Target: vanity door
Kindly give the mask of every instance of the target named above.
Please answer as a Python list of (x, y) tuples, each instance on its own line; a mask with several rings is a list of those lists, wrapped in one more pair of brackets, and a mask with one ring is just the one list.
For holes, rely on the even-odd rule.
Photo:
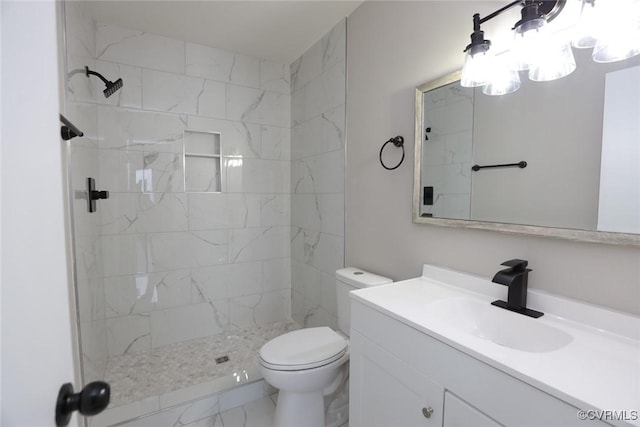
[(412, 427), (428, 427), (442, 426), (442, 416), (444, 389), (401, 360), (356, 332), (352, 328), (351, 335), (350, 390), (351, 413), (349, 423), (351, 427), (387, 427), (391, 426)]

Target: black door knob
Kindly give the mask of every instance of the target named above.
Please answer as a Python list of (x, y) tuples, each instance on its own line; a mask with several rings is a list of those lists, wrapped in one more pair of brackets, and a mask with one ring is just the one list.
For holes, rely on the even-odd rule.
[(95, 415), (101, 412), (108, 406), (110, 399), (110, 387), (108, 383), (101, 381), (96, 381), (86, 385), (79, 393), (74, 393), (73, 387), (71, 383), (67, 383), (62, 386), (59, 392), (56, 408), (56, 414), (55, 418), (57, 427), (67, 426), (74, 411), (78, 410), (81, 414), (90, 416)]

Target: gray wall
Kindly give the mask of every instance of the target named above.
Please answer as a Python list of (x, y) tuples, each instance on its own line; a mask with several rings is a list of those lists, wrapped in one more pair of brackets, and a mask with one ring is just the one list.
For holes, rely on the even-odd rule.
[[(412, 224), (414, 87), (461, 67), (463, 58), (462, 50), (468, 41), (473, 13), (488, 14), (503, 4), (496, 2), (387, 2), (378, 1), (365, 3), (351, 15), (348, 24), (347, 63), (347, 114), (346, 263), (400, 280), (419, 276), (422, 263), (433, 263), (488, 277), (498, 270), (502, 261), (512, 258), (528, 259), (531, 267), (530, 287), (640, 315), (640, 248), (580, 243), (544, 238), (515, 236), (486, 231), (445, 228)], [(405, 136), (407, 155), (404, 164), (395, 171), (384, 171), (377, 158), (382, 142), (397, 134)]]

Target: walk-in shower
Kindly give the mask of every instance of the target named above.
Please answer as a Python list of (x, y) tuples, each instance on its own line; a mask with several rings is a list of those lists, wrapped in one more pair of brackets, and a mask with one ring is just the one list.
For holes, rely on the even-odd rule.
[[(344, 100), (344, 21), (311, 51), (319, 67), (293, 85), (288, 65), (95, 21), (86, 2), (64, 2), (66, 87), (64, 116), (84, 134), (68, 140), (69, 189), (73, 227), (74, 270), (83, 382), (106, 380), (111, 386), (111, 403), (105, 413), (88, 420), (90, 426), (116, 425), (151, 414), (193, 414), (194, 421), (242, 402), (237, 393), (244, 386), (244, 399), (254, 399), (270, 391), (260, 380), (256, 356), (258, 348), (273, 337), (306, 324), (332, 326), (335, 303), (325, 289), (333, 295), (333, 272), (343, 266), (342, 223)], [(314, 115), (299, 119), (300, 127), (315, 119), (325, 130), (326, 149), (292, 155), (292, 108), (292, 91), (302, 93), (304, 79), (327, 93), (327, 84), (340, 86), (327, 107), (305, 108)], [(87, 199), (72, 196), (87, 191), (87, 178), (95, 178), (94, 187), (106, 194), (94, 213), (87, 209)], [(321, 207), (323, 218), (310, 223), (306, 212)], [(293, 196), (292, 177), (298, 182), (299, 199)], [(292, 288), (292, 277), (304, 287)], [(299, 70), (299, 61), (290, 68)]]

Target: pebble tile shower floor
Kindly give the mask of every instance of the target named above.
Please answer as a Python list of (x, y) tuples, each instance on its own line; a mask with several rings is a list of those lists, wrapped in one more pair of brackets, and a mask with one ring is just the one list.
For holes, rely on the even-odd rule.
[[(257, 368), (258, 351), (263, 344), (275, 337), (299, 328), (295, 322), (279, 322), (272, 324), (231, 330), (226, 333), (165, 346), (142, 352), (117, 356), (109, 359), (105, 379), (111, 386), (112, 394), (110, 406), (111, 408), (193, 386), (198, 384)], [(227, 355), (229, 360), (218, 365), (215, 359)]]

